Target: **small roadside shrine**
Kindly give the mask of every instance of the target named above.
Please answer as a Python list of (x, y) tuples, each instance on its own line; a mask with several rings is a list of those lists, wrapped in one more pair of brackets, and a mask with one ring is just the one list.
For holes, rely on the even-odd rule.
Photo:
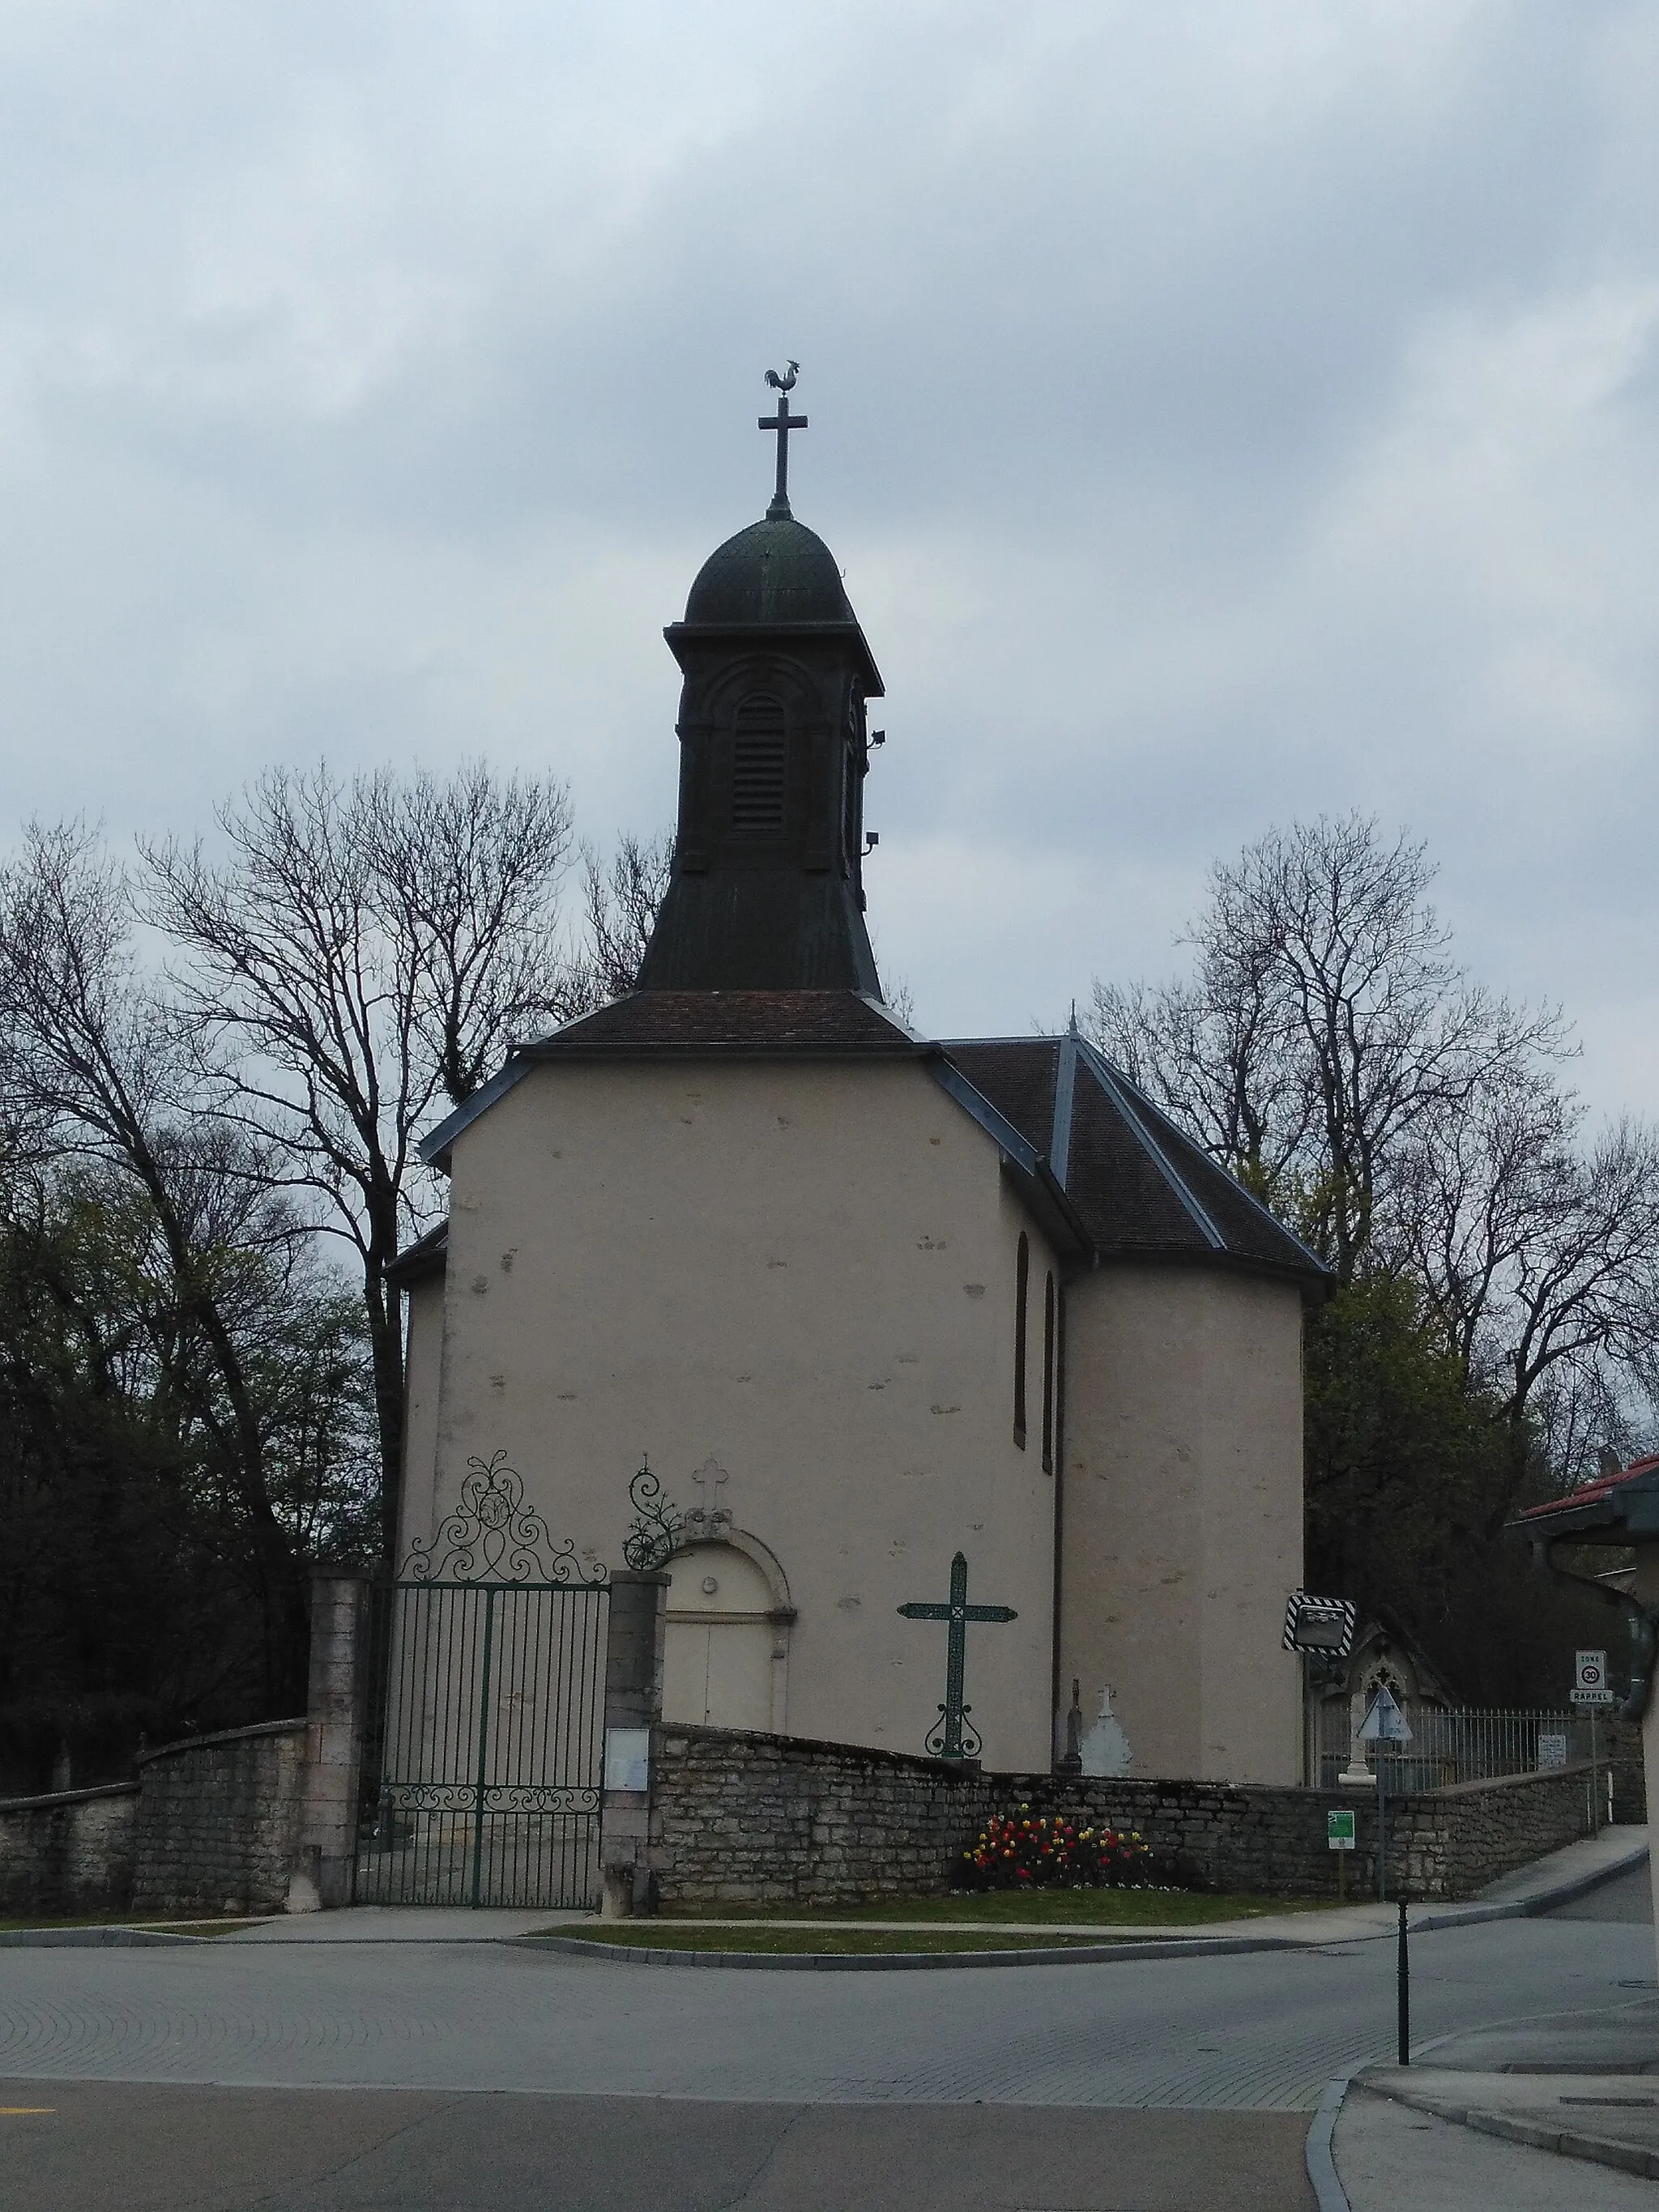
[[(1644, 1768), (1650, 1778), (1659, 1770), (1659, 1714), (1652, 1697), (1656, 1646), (1659, 1643), (1659, 1454), (1640, 1459), (1560, 1499), (1526, 1511), (1510, 1526), (1529, 1542), (1544, 1565), (1569, 1579), (1588, 1583), (1625, 1613), (1632, 1633), (1631, 1692), (1618, 1709), (1620, 1717), (1641, 1722)], [(1628, 1596), (1562, 1568), (1553, 1556), (1559, 1546), (1629, 1550), (1634, 1556), (1634, 1584)], [(1650, 1873), (1656, 1884), (1656, 1942), (1659, 1946), (1659, 1877), (1650, 1853)]]

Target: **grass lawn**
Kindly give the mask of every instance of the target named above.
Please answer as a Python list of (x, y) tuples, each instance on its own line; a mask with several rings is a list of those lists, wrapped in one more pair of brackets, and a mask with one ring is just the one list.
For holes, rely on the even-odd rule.
[(586, 1942), (596, 1942), (623, 1948), (763, 1954), (880, 1954), (1068, 1948), (1091, 1943), (1096, 1938), (942, 1929), (935, 1932), (900, 1929), (811, 1929), (773, 1923), (722, 1928), (677, 1926), (652, 1919), (602, 1927), (557, 1928), (538, 1932), (550, 1938), (575, 1936)]
[(707, 1917), (765, 1922), (894, 1920), (979, 1925), (1085, 1925), (1106, 1929), (1197, 1925), (1316, 1908), (1336, 1899), (1290, 1899), (1245, 1894), (1216, 1895), (1180, 1891), (1093, 1889), (977, 1893), (932, 1898), (890, 1899), (860, 1905), (829, 1908), (802, 1905), (711, 1905), (700, 1910)]

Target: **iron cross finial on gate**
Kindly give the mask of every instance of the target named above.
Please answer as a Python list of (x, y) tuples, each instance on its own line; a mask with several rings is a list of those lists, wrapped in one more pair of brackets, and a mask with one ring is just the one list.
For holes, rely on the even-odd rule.
[(948, 1622), (946, 1698), (939, 1709), (943, 1725), (928, 1734), (927, 1749), (946, 1760), (976, 1757), (981, 1741), (966, 1719), (971, 1709), (963, 1700), (966, 1626), (968, 1622), (1006, 1623), (1018, 1618), (1015, 1609), (1004, 1606), (970, 1605), (967, 1600), (967, 1564), (964, 1553), (958, 1550), (951, 1560), (949, 1601), (944, 1602), (911, 1601), (896, 1608), (906, 1618)]
[(767, 512), (767, 520), (791, 519), (792, 514), (787, 495), (787, 448), (789, 431), (808, 428), (808, 418), (790, 414), (788, 395), (795, 385), (799, 364), (791, 359), (784, 374), (770, 369), (766, 374), (766, 382), (779, 392), (775, 416), (760, 417), (758, 426), (763, 431), (774, 433), (777, 439), (775, 492)]

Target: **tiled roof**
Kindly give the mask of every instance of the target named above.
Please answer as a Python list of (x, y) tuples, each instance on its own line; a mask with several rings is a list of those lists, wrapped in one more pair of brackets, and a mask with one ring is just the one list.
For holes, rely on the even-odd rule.
[(1044, 1155), (1099, 1256), (1216, 1258), (1321, 1281), (1326, 1273), (1314, 1255), (1085, 1040), (1070, 1034), (1066, 1037), (951, 1042), (942, 1048), (951, 1063)]
[(1559, 1528), (1564, 1537), (1618, 1543), (1626, 1534), (1650, 1534), (1659, 1518), (1659, 1454), (1637, 1459), (1617, 1473), (1584, 1485), (1562, 1497), (1522, 1510), (1514, 1525), (1544, 1529)]
[(848, 990), (748, 991), (635, 991), (524, 1048), (529, 1057), (542, 1058), (611, 1047), (640, 1047), (839, 1052), (870, 1050), (914, 1054), (923, 1048), (898, 1020), (877, 1001)]

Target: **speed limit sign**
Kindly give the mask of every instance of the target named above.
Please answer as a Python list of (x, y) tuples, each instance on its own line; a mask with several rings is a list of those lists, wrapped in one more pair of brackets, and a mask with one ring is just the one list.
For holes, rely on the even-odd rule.
[(1571, 1699), (1576, 1705), (1597, 1706), (1612, 1704), (1614, 1700), (1607, 1682), (1607, 1656), (1605, 1650), (1580, 1650), (1575, 1653), (1575, 1683)]

